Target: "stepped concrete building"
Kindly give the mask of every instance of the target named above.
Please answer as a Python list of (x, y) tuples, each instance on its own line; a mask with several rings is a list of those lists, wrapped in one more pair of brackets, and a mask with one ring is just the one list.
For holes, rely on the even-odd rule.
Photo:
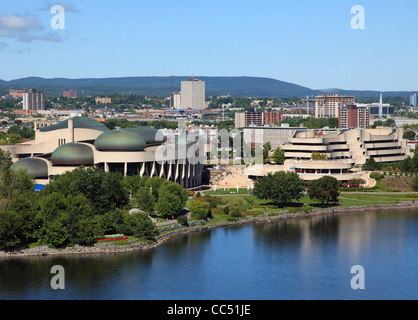
[(13, 160), (12, 170), (26, 169), (29, 175), (36, 179), (38, 184), (47, 184), (56, 176), (75, 169), (81, 166), (97, 166), (107, 172), (120, 172), (126, 176), (137, 175), (141, 176), (160, 177), (178, 183), (186, 188), (198, 187), (202, 184), (203, 162), (201, 158), (205, 153), (200, 154), (200, 143), (181, 140), (169, 145), (163, 134), (156, 129), (149, 127), (140, 127), (116, 130), (110, 130), (103, 124), (93, 119), (84, 117), (76, 117), (51, 126), (36, 129), (36, 135), (35, 140), (11, 146), (0, 146), (4, 150), (10, 152)]
[(376, 162), (391, 162), (404, 160), (407, 157), (413, 155), (405, 139), (403, 139), (403, 129), (399, 128), (390, 128), (362, 129), (359, 128), (355, 129), (343, 129), (334, 131), (320, 130), (310, 130), (298, 133), (291, 139), (289, 143), (282, 146), (285, 152), (286, 159), (306, 160), (310, 160), (313, 152), (317, 152), (326, 155), (328, 160), (345, 160), (353, 165), (362, 165), (372, 156)]

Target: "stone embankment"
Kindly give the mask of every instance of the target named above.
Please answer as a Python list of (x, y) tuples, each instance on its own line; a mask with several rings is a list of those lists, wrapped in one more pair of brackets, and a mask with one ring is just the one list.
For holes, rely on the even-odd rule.
[(0, 251), (0, 258), (12, 258), (38, 256), (57, 256), (72, 255), (95, 254), (113, 254), (132, 251), (150, 249), (158, 246), (168, 240), (186, 234), (230, 226), (236, 226), (257, 223), (263, 223), (275, 221), (284, 221), (297, 218), (336, 214), (351, 213), (357, 213), (366, 211), (387, 210), (397, 209), (398, 210), (418, 208), (418, 201), (404, 202), (394, 204), (345, 207), (337, 207), (312, 210), (290, 214), (287, 211), (274, 214), (266, 214), (255, 216), (248, 216), (235, 222), (227, 222), (216, 224), (207, 224), (203, 221), (198, 221), (191, 223), (188, 228), (178, 224), (165, 227), (159, 229), (160, 233), (153, 243), (140, 243), (120, 246), (114, 245), (97, 245), (93, 247), (88, 247), (76, 246), (63, 249), (54, 249), (44, 246), (12, 252), (6, 252)]

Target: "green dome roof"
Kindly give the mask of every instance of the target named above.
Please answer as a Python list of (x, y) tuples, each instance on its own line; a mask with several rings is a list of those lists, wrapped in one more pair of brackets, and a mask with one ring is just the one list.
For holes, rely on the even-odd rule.
[(97, 138), (94, 144), (98, 151), (118, 151), (122, 152), (137, 151), (144, 151), (146, 147), (146, 143), (144, 139), (137, 133), (124, 130), (112, 130), (104, 133)]
[[(105, 132), (109, 131), (109, 128), (108, 128), (102, 123), (94, 119), (86, 117), (75, 117), (70, 120), (74, 120), (73, 121), (73, 125), (75, 129), (89, 129), (101, 131)], [(65, 129), (69, 128), (68, 127), (68, 122), (69, 120), (66, 120), (54, 125), (46, 127), (40, 129), (41, 132), (48, 132), (56, 130)]]
[(147, 145), (153, 145), (160, 144), (164, 143), (167, 139), (168, 138), (164, 136), (162, 141), (160, 140), (156, 141), (158, 140), (156, 139), (161, 137), (157, 137), (157, 132), (158, 134), (159, 130), (151, 127), (132, 127), (134, 128), (129, 128), (121, 129), (121, 131), (123, 131), (132, 132), (140, 135), (145, 141)]
[(51, 161), (53, 165), (70, 165), (74, 166), (87, 165), (94, 165), (94, 155), (93, 151), (89, 146), (82, 144), (72, 143), (63, 145), (54, 151), (51, 157)]
[(13, 164), (10, 168), (10, 170), (15, 171), (17, 171), (21, 169), (27, 170), (28, 175), (34, 178), (47, 178), (48, 176), (48, 166), (46, 162), (40, 159), (34, 158), (26, 158), (21, 160), (20, 160)]

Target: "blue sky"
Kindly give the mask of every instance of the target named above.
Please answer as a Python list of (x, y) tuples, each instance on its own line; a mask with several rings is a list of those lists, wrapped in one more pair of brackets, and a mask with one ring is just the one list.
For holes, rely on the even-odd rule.
[[(175, 1), (161, 0), (150, 1), (118, 0), (70, 0), (66, 1), (2, 0), (0, 8), (0, 79), (8, 80), (31, 76), (45, 77), (90, 78), (133, 76), (191, 75), (193, 69), (196, 76), (253, 76), (268, 77), (290, 82), (316, 89), (333, 88), (388, 91), (393, 90), (418, 91), (418, 0), (391, 1), (385, 0), (260, 0), (256, 1), (240, 0), (215, 0), (205, 1), (179, 0)], [(51, 29), (50, 22), (54, 15), (50, 11), (54, 4), (61, 4), (65, 9), (65, 30)], [(365, 30), (355, 30), (351, 28), (352, 13), (351, 8), (355, 5), (362, 5), (365, 10)]]

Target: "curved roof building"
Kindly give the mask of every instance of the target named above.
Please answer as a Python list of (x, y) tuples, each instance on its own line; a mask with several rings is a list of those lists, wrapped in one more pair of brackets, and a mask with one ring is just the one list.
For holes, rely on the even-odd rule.
[(177, 144), (168, 144), (164, 135), (156, 129), (149, 127), (138, 127), (115, 130), (109, 130), (105, 125), (94, 119), (82, 117), (76, 117), (51, 126), (37, 129), (35, 140), (12, 146), (2, 146), (3, 149), (10, 151), (15, 163), (11, 170), (24, 169), (40, 184), (46, 184), (57, 175), (63, 174), (80, 166), (96, 166), (107, 172), (119, 172), (125, 175), (154, 176), (162, 177), (182, 185), (187, 188), (197, 187), (202, 184), (203, 162), (197, 156), (199, 148), (196, 142)]
[(55, 125), (50, 126), (41, 128), (38, 130), (41, 132), (49, 132), (64, 129), (68, 129), (70, 125), (71, 126), (76, 129), (91, 129), (106, 132), (110, 130), (102, 123), (94, 119), (86, 117), (74, 117), (76, 118), (69, 119), (61, 122)]
[(87, 145), (78, 143), (70, 143), (61, 146), (54, 151), (51, 156), (51, 161), (52, 165), (57, 166), (75, 166), (86, 165), (86, 166), (94, 164), (94, 153), (91, 147)]
[(22, 170), (26, 170), (28, 175), (33, 178), (38, 179), (43, 179), (48, 178), (49, 174), (48, 166), (47, 162), (42, 159), (32, 158), (26, 158), (16, 162), (11, 166), (10, 170), (15, 171)]
[(99, 151), (119, 152), (128, 151), (144, 151), (147, 145), (145, 140), (141, 135), (134, 132), (127, 131), (121, 130), (113, 130), (104, 133), (97, 138), (94, 143), (95, 148)]

